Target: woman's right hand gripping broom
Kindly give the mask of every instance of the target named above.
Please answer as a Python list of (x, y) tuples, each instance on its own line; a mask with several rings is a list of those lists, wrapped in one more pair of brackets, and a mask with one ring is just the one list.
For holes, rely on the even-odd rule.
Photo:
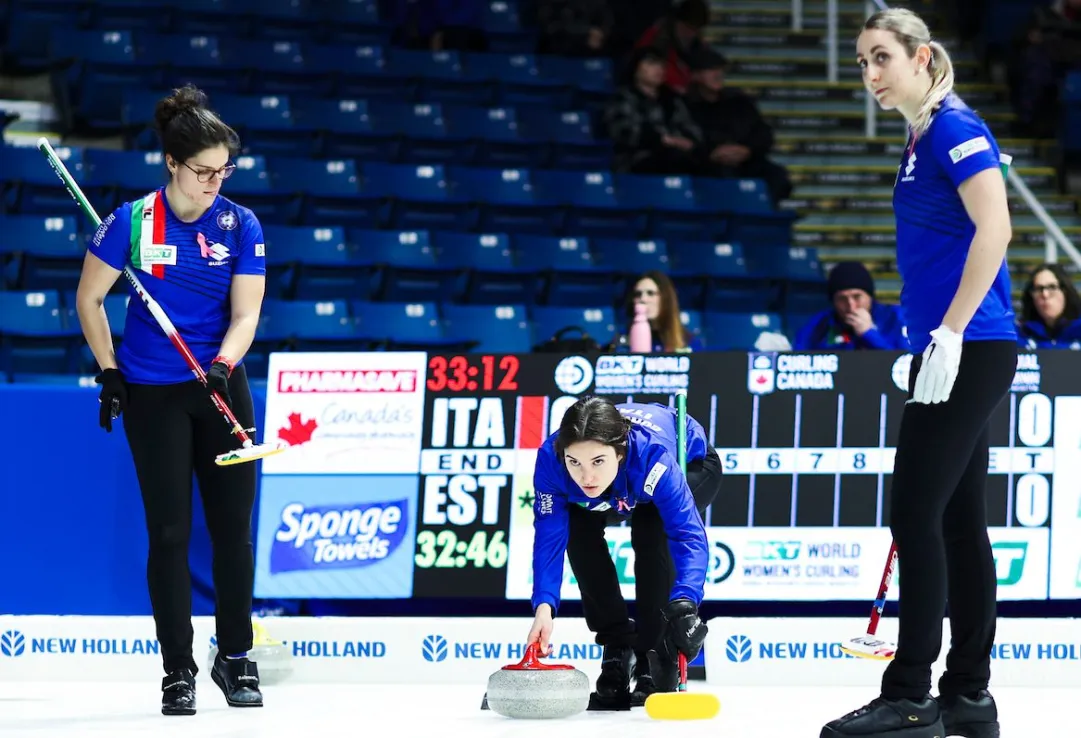
[(532, 626), (527, 639), (527, 644), (538, 643), (540, 654), (546, 656), (550, 654), (551, 647), (550, 640), (554, 625), (551, 606), (545, 602), (538, 606)]

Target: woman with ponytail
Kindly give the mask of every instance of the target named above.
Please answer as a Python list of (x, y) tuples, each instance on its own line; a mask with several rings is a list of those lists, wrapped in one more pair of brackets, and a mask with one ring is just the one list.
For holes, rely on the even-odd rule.
[[(884, 109), (900, 111), (910, 130), (895, 184), (894, 205), (897, 229), (897, 263), (904, 283), (901, 302), (913, 354), (908, 395), (899, 430), (890, 502), (890, 528), (897, 545), (900, 589), (898, 647), (884, 674), (879, 698), (823, 727), (821, 737), (932, 738), (949, 735), (983, 738), (999, 737), (996, 704), (987, 690), (996, 624), (996, 571), (988, 536), (985, 491), (989, 452), (988, 419), (1011, 387), (1016, 365), (1017, 341), (1006, 252), (1011, 236), (1011, 224), (997, 143), (983, 120), (953, 93), (953, 68), (946, 48), (932, 39), (925, 23), (909, 10), (889, 9), (869, 17), (858, 38), (856, 52), (866, 89)], [(942, 620), (948, 608), (952, 639), (937, 698), (931, 698), (931, 670), (942, 649)]]

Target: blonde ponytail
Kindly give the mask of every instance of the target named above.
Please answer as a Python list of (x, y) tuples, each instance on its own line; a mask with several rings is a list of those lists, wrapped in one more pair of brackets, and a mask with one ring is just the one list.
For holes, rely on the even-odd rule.
[(864, 24), (864, 30), (883, 30), (892, 32), (905, 49), (910, 59), (914, 58), (920, 45), (928, 45), (931, 51), (931, 58), (927, 70), (931, 78), (931, 86), (911, 126), (914, 135), (918, 137), (928, 130), (935, 111), (945, 98), (953, 92), (954, 82), (954, 69), (948, 53), (942, 44), (931, 39), (930, 32), (924, 21), (915, 13), (907, 9), (890, 8), (874, 13)]
[(932, 81), (932, 85), (919, 109), (915, 120), (911, 125), (914, 135), (919, 136), (925, 133), (930, 124), (934, 111), (953, 90), (954, 84), (954, 72), (952, 62), (945, 48), (938, 41), (930, 41), (931, 59), (928, 68)]

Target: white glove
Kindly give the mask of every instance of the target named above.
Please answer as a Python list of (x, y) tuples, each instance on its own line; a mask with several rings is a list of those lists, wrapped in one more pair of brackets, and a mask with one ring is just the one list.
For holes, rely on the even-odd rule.
[(923, 353), (922, 362), (915, 383), (912, 402), (930, 404), (946, 402), (949, 398), (959, 370), (963, 341), (963, 334), (956, 333), (944, 325), (929, 333), (932, 340)]

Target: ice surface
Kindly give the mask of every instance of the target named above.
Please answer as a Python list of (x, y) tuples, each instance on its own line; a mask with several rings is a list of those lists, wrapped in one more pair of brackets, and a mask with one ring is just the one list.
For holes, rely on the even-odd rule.
[[(0, 682), (0, 736), (8, 738), (74, 738), (84, 736), (119, 738), (130, 736), (222, 738), (313, 738), (323, 734), (434, 738), (462, 735), (477, 738), (550, 738), (557, 727), (561, 738), (619, 738), (657, 736), (689, 738), (736, 736), (747, 738), (817, 738), (821, 725), (875, 697), (869, 690), (846, 688), (714, 688), (692, 681), (691, 690), (716, 692), (721, 700), (721, 714), (713, 720), (673, 723), (653, 722), (641, 709), (620, 713), (584, 713), (559, 721), (516, 721), (479, 709), (485, 686), (277, 685), (264, 688), (266, 706), (260, 709), (227, 708), (220, 692), (205, 673), (198, 677), (198, 715), (191, 717), (166, 717), (159, 714), (160, 682), (107, 684), (81, 683), (49, 684)], [(1030, 738), (1071, 733), (1076, 689), (1004, 689), (994, 691), (1001, 712), (1002, 734), (1008, 738)]]

